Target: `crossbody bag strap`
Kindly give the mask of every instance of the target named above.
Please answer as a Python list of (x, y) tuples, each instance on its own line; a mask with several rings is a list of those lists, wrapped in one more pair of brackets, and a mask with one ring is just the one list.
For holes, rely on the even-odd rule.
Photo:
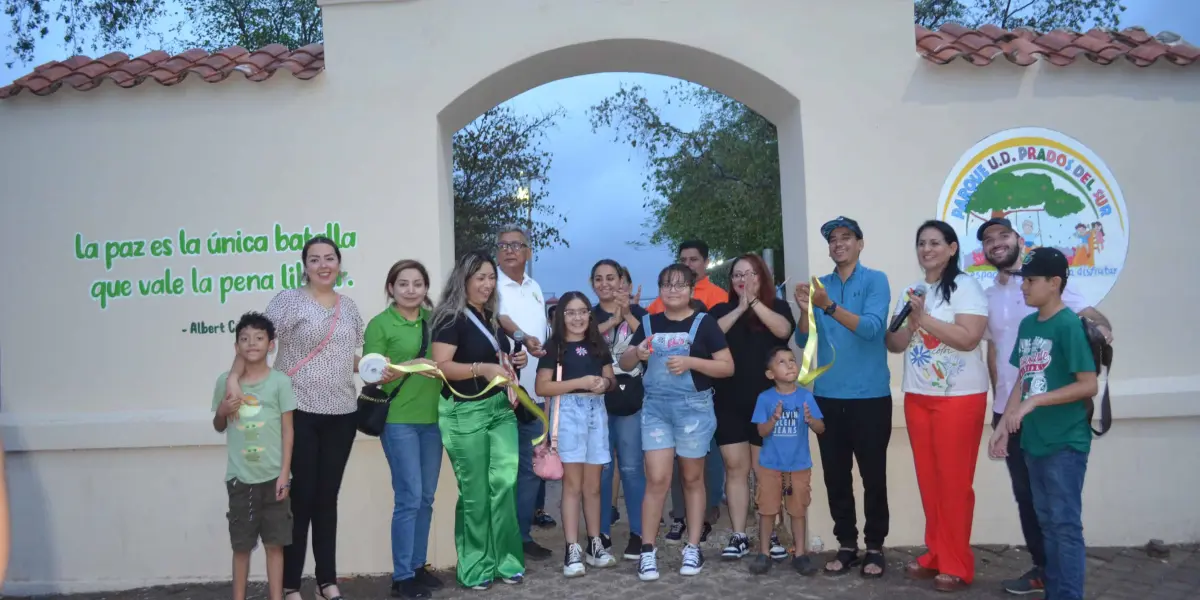
[(473, 323), (487, 338), (497, 353), (501, 353), (501, 348), (494, 333), (487, 328), (483, 324), (469, 307), (466, 311), (467, 316)]
[(332, 323), (324, 339), (310, 353), (287, 372), (288, 377), (292, 377), (305, 365), (324, 349), (331, 339), (336, 329), (340, 317), (342, 296), (338, 294), (335, 301), (334, 313)]
[[(561, 395), (557, 395), (555, 399), (553, 410), (553, 421), (550, 434), (550, 446), (551, 450), (557, 451), (558, 433), (560, 411), (561, 399)], [(560, 359), (556, 369), (556, 381), (562, 382), (562, 364), (560, 355)]]

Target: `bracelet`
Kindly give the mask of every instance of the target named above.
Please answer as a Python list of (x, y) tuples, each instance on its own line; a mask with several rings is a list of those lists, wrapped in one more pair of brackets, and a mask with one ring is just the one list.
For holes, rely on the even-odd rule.
[(478, 376), (477, 372), (478, 362), (476, 362), (471, 364), (471, 370), (472, 376), (477, 378)]

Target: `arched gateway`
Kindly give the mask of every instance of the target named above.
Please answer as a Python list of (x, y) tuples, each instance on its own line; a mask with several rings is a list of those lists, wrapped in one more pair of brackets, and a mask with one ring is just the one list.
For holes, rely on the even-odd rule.
[[(129, 57), (78, 58), (46, 65), (0, 92), (0, 175), (5, 183), (0, 230), (7, 251), (0, 272), (7, 298), (0, 316), (3, 398), (0, 426), (8, 454), (16, 550), (7, 593), (112, 589), (228, 577), (221, 437), (212, 432), (207, 403), (213, 379), (230, 361), (229, 321), (248, 309), (262, 309), (273, 291), (295, 285), (299, 243), (314, 231), (325, 231), (346, 245), (344, 290), (370, 314), (382, 308), (379, 286), (388, 266), (399, 257), (421, 258), (439, 280), (452, 264), (451, 135), (487, 109), (535, 86), (566, 77), (609, 71), (644, 71), (692, 80), (738, 99), (778, 126), (786, 261), (792, 282), (832, 268), (814, 226), (841, 213), (858, 219), (866, 233), (865, 262), (888, 273), (894, 288), (915, 276), (911, 239), (962, 153), (990, 134), (1020, 126), (1049, 127), (1088, 145), (1118, 176), (1136, 222), (1156, 230), (1137, 238), (1103, 307), (1119, 328), (1121, 379), (1113, 384), (1119, 420), (1093, 459), (1093, 472), (1119, 474), (1120, 484), (1093, 477), (1086, 492), (1088, 542), (1105, 545), (1140, 543), (1150, 536), (1188, 542), (1200, 536), (1192, 499), (1200, 489), (1196, 469), (1166, 470), (1197, 462), (1196, 347), (1178, 336), (1177, 317), (1200, 300), (1194, 280), (1161, 260), (1200, 226), (1182, 192), (1193, 166), (1183, 147), (1200, 135), (1196, 113), (1200, 84), (1186, 65), (1196, 56), (1133, 31), (1039, 46), (1017, 32), (913, 29), (911, 1), (686, 0), (327, 0), (324, 5), (325, 46)], [(376, 440), (357, 442), (342, 492), (339, 567), (346, 573), (386, 572), (392, 490)], [(921, 514), (901, 412), (897, 411), (889, 472), (893, 517), (889, 545), (921, 544)], [(980, 458), (974, 540), (986, 543), (1018, 543), (1016, 517), (1003, 468)], [(438, 567), (453, 563), (453, 480), (446, 463), (436, 509), (431, 559)], [(809, 527), (828, 539), (830, 525), (822, 487), (817, 483)], [(1165, 279), (1174, 293), (1148, 300), (1137, 290), (1159, 288)]]

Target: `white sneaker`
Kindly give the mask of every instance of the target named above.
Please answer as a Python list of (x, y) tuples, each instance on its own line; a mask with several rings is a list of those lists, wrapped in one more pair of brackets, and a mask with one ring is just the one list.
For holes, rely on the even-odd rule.
[(586, 569), (582, 560), (583, 549), (576, 543), (571, 543), (567, 545), (563, 565), (563, 575), (568, 578), (572, 578), (582, 576), (586, 574)]
[(700, 573), (703, 567), (704, 561), (702, 553), (699, 547), (694, 545), (688, 544), (683, 548), (683, 563), (678, 573), (683, 576), (692, 576)]
[(613, 567), (617, 561), (604, 546), (603, 539), (599, 537), (591, 538), (591, 540), (588, 551), (585, 555), (584, 559), (588, 565), (599, 568)]
[(654, 550), (649, 551), (644, 551), (640, 553), (638, 571), (639, 579), (644, 582), (655, 581), (659, 579), (659, 573), (657, 566), (656, 554)]

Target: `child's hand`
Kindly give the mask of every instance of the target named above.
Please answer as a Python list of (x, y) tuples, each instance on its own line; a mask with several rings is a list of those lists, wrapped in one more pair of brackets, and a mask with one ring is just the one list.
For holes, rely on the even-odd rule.
[(995, 429), (989, 441), (988, 448), (988, 453), (991, 458), (996, 459), (1002, 459), (1007, 457), (1008, 453), (1007, 448), (1008, 444), (1009, 434), (1005, 427), (1001, 426)]
[(804, 422), (807, 424), (811, 424), (813, 419), (811, 413), (809, 406), (806, 402), (804, 405)]
[(650, 343), (650, 338), (646, 338), (642, 343), (638, 345), (636, 351), (638, 360), (643, 362), (648, 360), (651, 354)]
[(692, 357), (688, 356), (671, 356), (667, 361), (666, 365), (670, 373), (674, 375), (680, 375), (691, 369), (691, 365)]
[(275, 488), (277, 502), (285, 499), (288, 495), (290, 487), (290, 475), (281, 475), (277, 480)]
[(227, 394), (225, 398), (218, 407), (218, 415), (229, 420), (236, 419), (239, 410), (243, 403), (243, 397), (240, 395)]
[(776, 422), (780, 420), (782, 416), (783, 410), (783, 400), (778, 401), (773, 414), (772, 419)]

